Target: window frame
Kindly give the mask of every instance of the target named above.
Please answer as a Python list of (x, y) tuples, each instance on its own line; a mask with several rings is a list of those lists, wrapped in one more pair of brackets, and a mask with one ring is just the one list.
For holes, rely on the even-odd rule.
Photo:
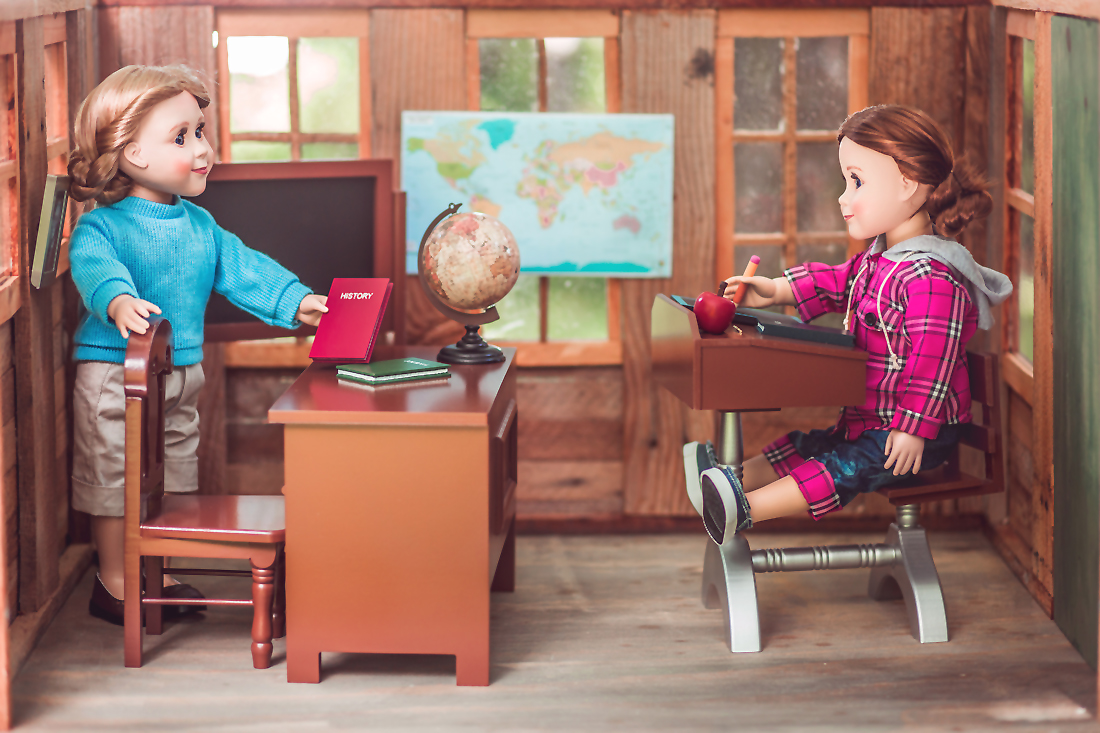
[[(369, 11), (365, 9), (270, 10), (218, 9), (215, 24), (218, 40), (216, 52), (218, 79), (218, 159), (222, 162), (232, 162), (231, 145), (234, 140), (249, 140), (289, 142), (291, 146), (291, 161), (301, 160), (301, 144), (312, 142), (349, 142), (355, 136), (359, 150), (358, 159), (371, 158), (372, 113), (369, 32)], [(299, 130), (297, 62), (297, 39), (320, 37), (357, 38), (359, 58), (359, 131), (357, 136), (351, 133), (303, 133)], [(228, 38), (235, 36), (279, 36), (288, 38), (290, 53), (288, 64), (288, 101), (290, 112), (290, 131), (285, 133), (232, 133), (230, 129), (230, 76), (228, 60)]]
[[(870, 31), (870, 10), (863, 8), (844, 9), (727, 9), (719, 11), (715, 58), (716, 216), (715, 272), (719, 280), (733, 276), (737, 246), (781, 246), (788, 267), (797, 262), (797, 245), (837, 242), (847, 237), (845, 232), (797, 232), (797, 144), (801, 142), (826, 142), (835, 140), (835, 131), (799, 131), (794, 121), (797, 90), (795, 38), (848, 36), (848, 114), (868, 106)], [(784, 52), (784, 114), (788, 123), (782, 132), (739, 131), (734, 128), (735, 84), (734, 54), (736, 38), (782, 38), (787, 41)], [(776, 234), (739, 234), (735, 233), (736, 199), (734, 147), (737, 142), (780, 142), (784, 143), (783, 195), (784, 199), (783, 232)], [(863, 250), (865, 242), (848, 237), (848, 256)], [(793, 87), (786, 83), (794, 78)]]
[[(1035, 305), (1033, 319), (1033, 361), (1029, 360), (1019, 352), (1019, 288), (1015, 286), (1002, 311), (1001, 346), (1004, 380), (1031, 407), (1036, 407), (1036, 363), (1050, 360), (1052, 347), (1048, 329), (1052, 312), (1052, 276), (1040, 264), (1050, 261), (1050, 247), (1053, 234), (1052, 203), (1052, 134), (1050, 13), (1010, 8), (1006, 11), (1005, 32), (1005, 94), (1001, 102), (1005, 122), (1004, 157), (1004, 205), (1002, 210), (1004, 238), (1003, 270), (1015, 283), (1020, 263), (1019, 214), (1032, 217), (1034, 235), (1033, 260)], [(1020, 180), (1022, 149), (1022, 100), (1017, 93), (1022, 75), (1022, 39), (1033, 40), (1035, 59), (1033, 86), (1033, 168), (1034, 172), (1033, 195), (1024, 191)]]
[[(480, 111), (481, 88), (479, 40), (493, 38), (515, 38), (534, 39), (538, 42), (548, 38), (602, 38), (604, 43), (604, 64), (606, 113), (621, 113), (620, 37), (620, 17), (613, 10), (511, 10), (467, 9), (466, 14), (466, 86), (467, 106), (470, 111)], [(496, 341), (497, 345), (517, 348), (517, 361), (520, 365), (545, 367), (622, 365), (621, 310), (621, 278), (607, 278), (607, 315), (608, 337), (606, 341), (546, 341), (549, 286), (549, 276), (539, 276), (540, 341)], [(540, 68), (540, 87), (544, 87), (545, 68)]]

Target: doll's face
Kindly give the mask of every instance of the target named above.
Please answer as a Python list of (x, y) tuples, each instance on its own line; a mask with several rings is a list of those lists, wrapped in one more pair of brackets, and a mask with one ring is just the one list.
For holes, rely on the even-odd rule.
[(841, 140), (839, 148), (840, 167), (846, 183), (845, 192), (838, 200), (851, 237), (858, 239), (867, 239), (890, 232), (911, 219), (924, 203), (931, 187), (908, 180), (902, 174), (893, 158), (860, 145), (845, 137)]
[(176, 96), (163, 101), (153, 107), (143, 120), (135, 137), (124, 149), (119, 167), (135, 181), (131, 195), (162, 203), (170, 203), (173, 195), (196, 196), (205, 190), (207, 176), (213, 164), (213, 151), (204, 134), (204, 116), (194, 96), (185, 91)]

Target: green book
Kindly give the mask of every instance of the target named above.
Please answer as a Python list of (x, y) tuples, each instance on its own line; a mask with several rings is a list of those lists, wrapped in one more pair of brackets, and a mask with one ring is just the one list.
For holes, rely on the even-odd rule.
[(342, 364), (337, 366), (337, 376), (370, 384), (379, 384), (430, 378), (449, 377), (449, 368), (447, 364), (415, 357), (406, 358), (367, 363)]

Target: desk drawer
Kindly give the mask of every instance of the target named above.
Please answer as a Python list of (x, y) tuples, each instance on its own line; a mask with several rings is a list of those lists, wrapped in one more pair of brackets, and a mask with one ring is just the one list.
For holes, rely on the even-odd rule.
[(490, 477), (489, 496), (489, 526), (491, 534), (500, 534), (507, 526), (515, 511), (515, 495), (518, 482), (518, 466), (517, 462), (518, 442), (518, 412), (515, 400), (511, 399), (508, 403), (499, 424), (491, 432), (489, 458), (489, 473)]

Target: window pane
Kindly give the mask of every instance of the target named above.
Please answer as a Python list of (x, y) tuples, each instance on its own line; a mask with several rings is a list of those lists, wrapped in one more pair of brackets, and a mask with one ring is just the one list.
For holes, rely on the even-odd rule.
[(534, 39), (480, 39), (479, 44), (481, 96), (480, 109), (488, 111), (516, 111), (527, 112), (538, 111), (538, 55)]
[(839, 167), (837, 143), (832, 142), (822, 143), (800, 143), (797, 147), (797, 225), (799, 231), (841, 231), (845, 229), (838, 201), (845, 189), (845, 183)]
[(782, 231), (783, 196), (783, 143), (739, 143), (734, 146), (735, 166), (735, 233), (758, 233)]
[(1022, 103), (1022, 123), (1021, 182), (1021, 188), (1030, 193), (1034, 193), (1034, 71), (1035, 65), (1034, 42), (1028, 39), (1023, 39), (1023, 66), (1021, 95)]
[(289, 142), (236, 141), (231, 144), (231, 155), (233, 162), (282, 161), (291, 159), (291, 146)]
[(737, 38), (734, 44), (735, 101), (734, 106), (734, 129), (755, 130), (780, 130), (784, 128), (783, 102), (783, 39), (757, 38)]
[(487, 340), (529, 341), (539, 341), (539, 276), (521, 274), (512, 290), (497, 306), (500, 320), (481, 327), (482, 336)]
[(758, 256), (760, 260), (755, 275), (764, 277), (773, 278), (781, 276), (784, 268), (782, 247), (777, 245), (735, 245), (735, 252), (734, 273), (743, 274), (752, 256)]
[(810, 262), (817, 262), (829, 265), (838, 265), (848, 260), (847, 249), (847, 241), (825, 244), (806, 244), (798, 245), (796, 249), (796, 255), (799, 263)]
[(1019, 352), (1031, 362), (1034, 357), (1033, 334), (1034, 308), (1034, 220), (1025, 214), (1018, 213), (1020, 221), (1020, 265), (1018, 277), (1018, 291), (1017, 295), (1019, 326)]
[(844, 37), (825, 37), (821, 38), (799, 38), (797, 49), (797, 129), (818, 130), (837, 130), (846, 117), (848, 101), (848, 39)]
[(300, 130), (309, 133), (359, 133), (359, 54), (357, 38), (304, 38), (299, 40), (297, 60)]
[(301, 148), (301, 160), (355, 159), (359, 157), (359, 148), (357, 143), (302, 143)]
[(288, 63), (289, 59), (289, 42), (286, 37), (264, 36), (230, 37), (226, 40), (230, 75), (230, 132), (290, 132)]
[(549, 277), (547, 340), (608, 340), (607, 320), (607, 280), (602, 278)]
[(603, 38), (545, 38), (547, 61), (547, 111), (556, 112), (601, 113), (606, 112)]

